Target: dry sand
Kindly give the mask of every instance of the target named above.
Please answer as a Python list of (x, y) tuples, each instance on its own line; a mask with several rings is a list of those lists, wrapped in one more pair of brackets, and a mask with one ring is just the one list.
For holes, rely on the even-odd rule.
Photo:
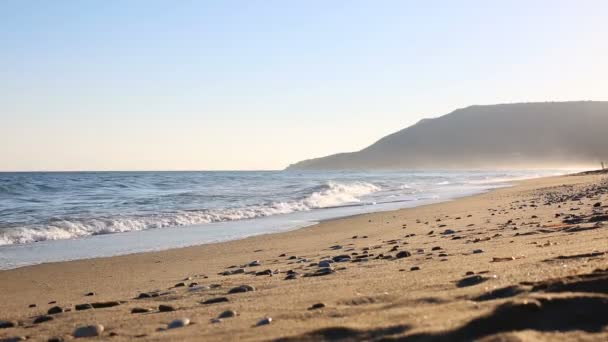
[[(37, 341), (57, 337), (70, 341), (75, 328), (99, 323), (106, 328), (98, 339), (116, 341), (139, 340), (216, 341), (241, 340), (360, 340), (449, 341), (608, 340), (608, 221), (608, 189), (608, 174), (546, 178), (521, 182), (516, 186), (449, 202), (396, 211), (371, 214), (330, 221), (296, 231), (255, 237), (237, 241), (157, 252), (41, 265), (0, 272), (0, 318), (18, 326), (0, 329), (0, 339), (21, 336)], [(321, 269), (316, 262), (345, 254), (350, 260), (332, 263), (329, 274), (310, 277)], [(65, 312), (50, 315), (52, 320), (36, 324), (32, 322), (57, 305)], [(167, 330), (167, 324), (178, 318), (189, 318), (191, 325)], [(235, 310), (237, 315), (217, 323), (211, 321), (226, 310)], [(230, 289), (249, 284), (256, 290), (229, 294)], [(76, 304), (99, 303), (95, 309), (76, 310)], [(206, 300), (225, 297), (227, 301), (211, 304), (201, 304)], [(170, 305), (175, 311), (159, 312), (159, 305)], [(272, 317), (272, 323), (255, 327), (265, 317)], [(295, 279), (285, 280), (290, 269), (298, 273)], [(130, 313), (135, 308), (151, 309), (149, 313)], [(324, 308), (308, 309), (315, 303), (324, 303)], [(143, 292), (157, 297), (136, 299)], [(219, 275), (242, 268), (244, 273)], [(261, 266), (244, 266), (258, 259)], [(254, 275), (269, 269), (272, 275)]]

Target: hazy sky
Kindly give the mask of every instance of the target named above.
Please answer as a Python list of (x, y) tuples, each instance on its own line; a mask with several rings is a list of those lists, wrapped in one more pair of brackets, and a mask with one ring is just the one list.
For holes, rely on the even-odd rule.
[(50, 1), (4, 0), (0, 2), (0, 170), (280, 169), (297, 160), (363, 148), (381, 137), (412, 124), (422, 118), (438, 116), (471, 104), (558, 100), (608, 100), (608, 1), (511, 1), (308, 1)]

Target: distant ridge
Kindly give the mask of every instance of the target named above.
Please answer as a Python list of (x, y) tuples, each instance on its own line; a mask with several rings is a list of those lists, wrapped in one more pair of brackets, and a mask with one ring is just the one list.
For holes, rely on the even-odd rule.
[(470, 106), (434, 119), (424, 119), (414, 125), (387, 136), (361, 151), (349, 153), (343, 153), (298, 162), (289, 166), (287, 170), (387, 170), (435, 168), (440, 169), (535, 168), (561, 168), (578, 165), (583, 166), (598, 166), (601, 160), (608, 162), (608, 101), (580, 101), (576, 102), (558, 102), (526, 103)]

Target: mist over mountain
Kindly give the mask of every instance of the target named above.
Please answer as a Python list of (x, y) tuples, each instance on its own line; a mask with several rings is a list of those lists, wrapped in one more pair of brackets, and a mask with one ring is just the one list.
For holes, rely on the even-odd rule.
[[(575, 166), (599, 166), (600, 161), (608, 162), (608, 101), (581, 101), (577, 102), (553, 102), (486, 105), (477, 105), (459, 109), (438, 118), (422, 120), (416, 124), (385, 137), (368, 147), (357, 152), (336, 154), (320, 158), (306, 160), (290, 165), (287, 170), (375, 170), (430, 169), (545, 168), (563, 168)], [(336, 132), (336, 134), (348, 134), (348, 132)]]

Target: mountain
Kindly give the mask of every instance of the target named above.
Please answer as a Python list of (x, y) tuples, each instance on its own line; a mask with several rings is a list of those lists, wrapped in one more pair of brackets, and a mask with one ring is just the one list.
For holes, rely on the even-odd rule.
[[(438, 118), (422, 120), (416, 124), (385, 137), (368, 147), (357, 152), (336, 154), (320, 158), (306, 160), (290, 165), (287, 170), (387, 170), (422, 169), (554, 168), (563, 168), (575, 166), (599, 166), (600, 161), (608, 162), (608, 102), (581, 101), (577, 102), (554, 102), (487, 105), (477, 105), (459, 109)], [(339, 132), (335, 134), (348, 134), (348, 132)]]

